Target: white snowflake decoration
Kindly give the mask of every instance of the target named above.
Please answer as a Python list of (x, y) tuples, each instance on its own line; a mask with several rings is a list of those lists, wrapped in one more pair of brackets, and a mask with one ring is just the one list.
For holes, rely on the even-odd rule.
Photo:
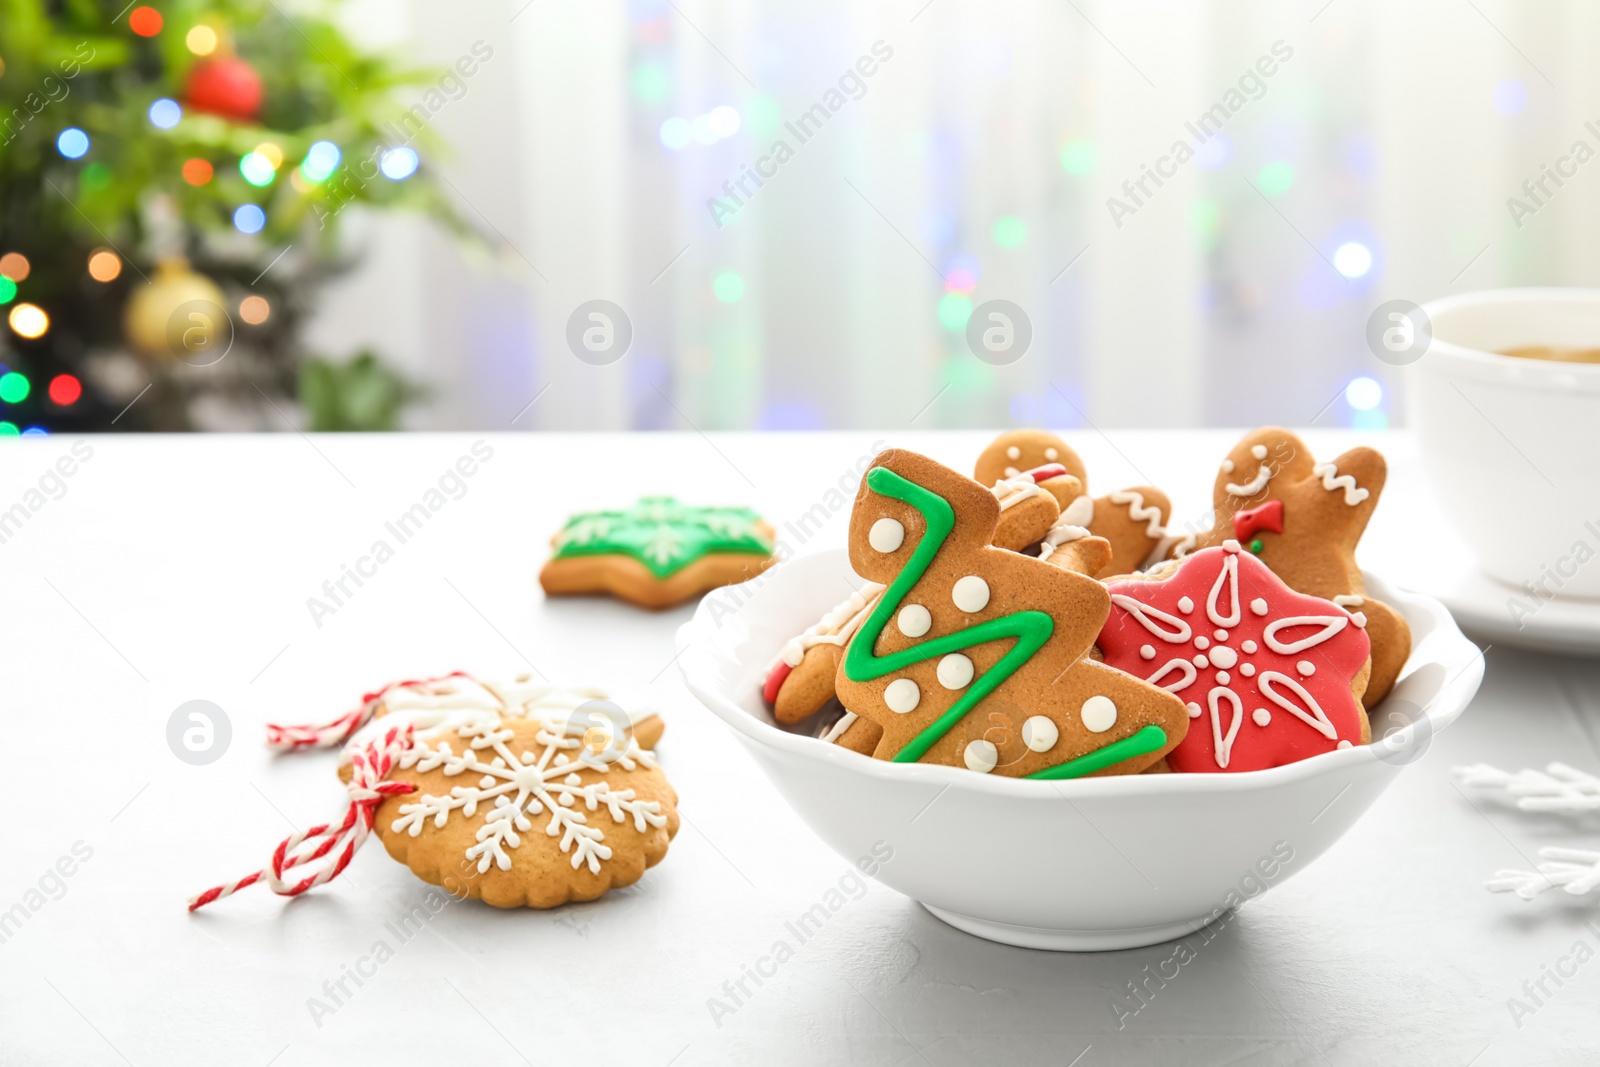
[[(447, 777), (471, 772), (481, 776), (475, 786), (454, 786), (448, 796), (421, 795), (416, 802), (402, 805), (391, 829), (417, 837), (429, 817), (440, 828), (457, 809), (467, 818), (474, 816), (480, 803), (492, 800), (493, 804), (465, 857), (477, 860), (477, 871), (486, 873), (492, 861), (500, 870), (510, 870), (512, 860), (506, 848), (516, 849), (535, 823), (528, 816), (550, 815), (544, 833), (559, 838), (560, 852), (571, 853), (574, 870), (585, 864), (595, 874), (612, 853), (600, 828), (589, 825), (587, 814), (605, 806), (618, 824), (631, 815), (637, 831), (667, 823), (659, 801), (638, 800), (633, 789), (614, 790), (608, 781), (584, 782), (577, 770), (584, 769), (607, 773), (617, 765), (627, 770), (655, 766), (654, 759), (630, 736), (625, 750), (604, 760), (583, 743), (581, 725), (542, 721), (535, 737), (541, 751), (514, 754), (508, 746), (516, 737), (497, 717), (482, 717), (455, 727), (456, 736), (469, 742), (469, 749), (457, 756), (447, 740), (434, 747), (420, 739), (401, 758), (400, 767), (425, 772), (441, 768)], [(487, 763), (480, 754), (494, 753)]]
[[(1454, 769), (1455, 778), (1464, 785), (1503, 788), (1522, 811), (1571, 814), (1600, 810), (1600, 778), (1559, 762), (1549, 764), (1543, 772), (1526, 768), (1513, 774), (1483, 763)], [(1512, 892), (1526, 901), (1549, 889), (1559, 887), (1573, 895), (1582, 895), (1600, 888), (1600, 851), (1550, 846), (1539, 849), (1539, 856), (1548, 862), (1538, 864), (1535, 872), (1501, 868), (1485, 885), (1491, 892)]]

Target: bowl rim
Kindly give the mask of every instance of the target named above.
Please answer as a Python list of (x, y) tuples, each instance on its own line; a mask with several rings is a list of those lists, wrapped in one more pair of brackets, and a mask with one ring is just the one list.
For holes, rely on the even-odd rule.
[[(678, 668), (687, 688), (705, 706), (746, 741), (797, 758), (890, 783), (929, 786), (1036, 801), (1206, 794), (1270, 789), (1325, 777), (1346, 776), (1360, 768), (1385, 761), (1371, 744), (1323, 753), (1275, 768), (1243, 772), (1148, 774), (1042, 781), (978, 774), (961, 768), (931, 764), (900, 764), (871, 758), (759, 720), (719, 692), (698, 683), (696, 665), (714, 660), (713, 643), (695, 640), (699, 631), (709, 624), (712, 596), (701, 600), (693, 617), (679, 628), (676, 638)], [(1414, 627), (1418, 619), (1431, 619), (1430, 633), (1414, 647), (1401, 676), (1433, 662), (1446, 667), (1446, 680), (1424, 710), (1426, 717), (1396, 732), (1410, 742), (1426, 721), (1430, 734), (1440, 731), (1456, 719), (1475, 695), (1484, 674), (1484, 653), (1464, 636), (1448, 611), (1437, 599), (1401, 588), (1373, 573), (1362, 571), (1371, 595), (1398, 609)], [(846, 549), (834, 548), (797, 556), (755, 581), (764, 583), (788, 566), (822, 566), (820, 560), (842, 558), (848, 568)], [(734, 611), (735, 617), (749, 609), (756, 599), (746, 597)], [(1435, 649), (1426, 659), (1418, 658), (1420, 649)]]
[[(1600, 388), (1600, 364), (1530, 360), (1517, 358), (1443, 339), (1432, 325), (1433, 336), (1419, 364), (1420, 369), (1435, 370), (1445, 361), (1489, 375), (1511, 379), (1522, 385), (1558, 390), (1578, 384), (1586, 388)], [(1482, 290), (1441, 297), (1420, 306), (1432, 324), (1441, 315), (1474, 305), (1556, 303), (1600, 305), (1600, 289), (1579, 287), (1529, 287)]]

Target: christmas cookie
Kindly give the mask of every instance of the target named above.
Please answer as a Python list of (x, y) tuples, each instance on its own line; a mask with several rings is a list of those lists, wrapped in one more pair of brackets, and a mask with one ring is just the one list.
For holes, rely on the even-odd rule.
[(1209, 531), (1183, 539), (1171, 547), (1175, 557), (1234, 539), (1269, 566), (1291, 589), (1337, 603), (1364, 615), (1372, 649), (1372, 671), (1365, 702), (1370, 708), (1385, 698), (1410, 654), (1410, 628), (1396, 609), (1367, 596), (1354, 552), (1381, 495), (1387, 475), (1384, 457), (1372, 448), (1357, 447), (1329, 462), (1318, 462), (1301, 439), (1283, 428), (1265, 427), (1247, 434), (1221, 463), (1214, 485), (1215, 526)]
[(548, 595), (608, 593), (647, 608), (666, 608), (721, 586), (746, 581), (774, 563), (774, 530), (751, 509), (730, 507), (691, 507), (668, 497), (649, 497), (627, 510), (593, 512), (576, 515), (551, 540), (555, 552), (540, 572), (540, 583)]
[(1156, 687), (1085, 657), (1108, 614), (1110, 597), (1102, 584), (1081, 573), (992, 545), (1001, 505), (992, 491), (916, 453), (893, 449), (879, 455), (863, 480), (851, 517), (848, 552), (856, 573), (887, 587), (848, 643), (834, 684), (843, 707), (882, 730), (872, 755), (890, 761), (939, 763), (1007, 776), (1055, 779), (1140, 772), (1172, 749), (1189, 728), (1183, 702)]
[(571, 900), (593, 900), (614, 887), (631, 885), (663, 858), (679, 827), (676, 795), (652, 757), (630, 738), (622, 749), (597, 752), (576, 724), (562, 726), (543, 719), (485, 716), (447, 728), (418, 732), (389, 779), (412, 787), (411, 793), (384, 798), (376, 813), (376, 830), (389, 854), (423, 880), (497, 907), (553, 907)]
[(1370, 728), (1360, 700), (1368, 681), (1370, 647), (1362, 616), (1323, 599), (1293, 591), (1256, 557), (1231, 540), (1152, 571), (1147, 577), (1110, 583), (1112, 610), (1098, 641), (1105, 663), (1163, 687), (1185, 701), (1193, 727), (1166, 759), (1174, 772), (1248, 771), (1278, 766), (1370, 740)]
[(374, 829), (391, 855), (426, 881), (442, 886), (460, 899), (477, 898), (497, 907), (552, 907), (570, 900), (591, 900), (614, 887), (631, 884), (662, 858), (679, 825), (676, 795), (640, 738), (660, 735), (660, 720), (652, 713), (630, 716), (596, 690), (564, 690), (532, 684), (526, 676), (495, 686), (459, 673), (440, 678), (396, 683), (368, 695), (357, 711), (324, 727), (271, 727), (269, 744), (287, 750), (346, 743), (340, 771), (351, 799), (343, 819), (293, 835), (278, 846), (268, 867), (190, 899), (191, 912), (260, 881), (281, 895), (294, 896), (335, 879)]
[(1085, 529), (1111, 543), (1111, 559), (1093, 576), (1102, 577), (1136, 571), (1157, 559), (1166, 540), (1165, 524), (1171, 511), (1170, 500), (1161, 490), (1145, 486), (1122, 490), (1096, 498), (1088, 495), (1086, 470), (1080, 458), (1061, 438), (1042, 430), (1014, 430), (1000, 435), (979, 456), (973, 476), (984, 485), (995, 485), (1000, 479), (1015, 479), (1039, 467), (1074, 481), (1056, 483), (1063, 489), (1074, 486), (1072, 496), (1060, 500), (1059, 523)]

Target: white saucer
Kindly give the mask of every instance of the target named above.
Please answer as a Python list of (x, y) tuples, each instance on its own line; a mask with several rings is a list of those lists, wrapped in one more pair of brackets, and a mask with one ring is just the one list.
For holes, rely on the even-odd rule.
[[(1470, 635), (1495, 643), (1542, 652), (1600, 657), (1600, 600), (1554, 599), (1539, 603), (1525, 592), (1485, 575), (1471, 563), (1464, 563), (1448, 574), (1441, 574), (1420, 585), (1420, 590), (1444, 603), (1460, 627)], [(1535, 608), (1531, 613), (1514, 613), (1508, 602), (1514, 599)]]

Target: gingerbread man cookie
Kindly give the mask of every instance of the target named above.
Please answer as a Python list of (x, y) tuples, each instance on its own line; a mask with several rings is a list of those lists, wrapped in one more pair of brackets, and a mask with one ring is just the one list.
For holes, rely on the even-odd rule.
[(1055, 779), (1139, 772), (1174, 748), (1188, 729), (1187, 711), (1172, 695), (1086, 656), (1110, 609), (1105, 587), (1087, 575), (991, 545), (1001, 508), (993, 492), (918, 454), (892, 449), (878, 456), (861, 484), (850, 521), (850, 559), (859, 575), (887, 587), (849, 641), (835, 681), (839, 699), (848, 710), (883, 730), (872, 755), (895, 762), (934, 762), (1007, 776)]
[(646, 497), (631, 509), (576, 514), (551, 540), (555, 551), (540, 572), (540, 583), (548, 595), (608, 593), (646, 608), (666, 608), (718, 587), (748, 580), (776, 562), (774, 529), (749, 508), (686, 506), (669, 497)]
[(1156, 557), (1166, 538), (1165, 523), (1171, 511), (1170, 499), (1157, 488), (1142, 486), (1118, 491), (1096, 498), (1088, 495), (1086, 470), (1079, 456), (1061, 438), (1042, 430), (1012, 430), (998, 436), (979, 456), (973, 476), (987, 486), (1002, 478), (1013, 478), (1036, 467), (1052, 466), (1078, 482), (1075, 497), (1060, 502), (1059, 523), (1086, 529), (1111, 543), (1111, 560), (1094, 577), (1105, 577), (1139, 570)]
[(1247, 434), (1223, 460), (1214, 484), (1215, 525), (1208, 531), (1174, 543), (1173, 556), (1235, 540), (1258, 557), (1293, 590), (1332, 601), (1364, 615), (1372, 649), (1372, 672), (1364, 701), (1372, 708), (1388, 694), (1410, 654), (1410, 628), (1397, 610), (1367, 595), (1354, 552), (1383, 491), (1387, 466), (1381, 453), (1366, 447), (1354, 448), (1330, 462), (1318, 462), (1303, 441), (1288, 430), (1267, 426)]
[(1276, 766), (1370, 741), (1370, 727), (1361, 703), (1371, 661), (1364, 617), (1321, 598), (1295, 592), (1234, 540), (1202, 550), (1145, 577), (1110, 583), (1112, 610), (1098, 642), (1106, 663), (1168, 689), (1185, 701), (1194, 726), (1166, 759), (1175, 772), (1248, 771)]

